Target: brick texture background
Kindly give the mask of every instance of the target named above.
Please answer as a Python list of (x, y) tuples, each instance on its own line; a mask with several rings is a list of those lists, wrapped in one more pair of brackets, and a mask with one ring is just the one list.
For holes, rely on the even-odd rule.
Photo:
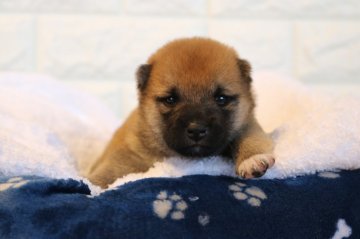
[(345, 84), (360, 84), (360, 0), (354, 0), (228, 0), (92, 0), (0, 0), (0, 71), (37, 72), (49, 74), (67, 83), (86, 90), (100, 96), (120, 114), (128, 112), (122, 112), (123, 104), (132, 105), (135, 94), (134, 73), (137, 66), (145, 61), (148, 56), (160, 46), (170, 40), (178, 37), (205, 36), (217, 39), (235, 47), (241, 56), (251, 62), (255, 71), (268, 70), (288, 74), (308, 83)]

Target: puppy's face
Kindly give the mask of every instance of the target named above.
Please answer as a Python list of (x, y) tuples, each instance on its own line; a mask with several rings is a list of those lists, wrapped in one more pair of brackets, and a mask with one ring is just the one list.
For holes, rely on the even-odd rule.
[(166, 45), (155, 53), (149, 60), (147, 64), (140, 67), (138, 71), (138, 85), (140, 96), (140, 107), (143, 119), (150, 127), (155, 140), (163, 141), (158, 143), (166, 146), (170, 151), (174, 151), (184, 156), (195, 157), (218, 155), (239, 132), (253, 109), (253, 102), (250, 91), (250, 67), (246, 61), (239, 60), (234, 50), (217, 42), (207, 39), (195, 38), (174, 41)]

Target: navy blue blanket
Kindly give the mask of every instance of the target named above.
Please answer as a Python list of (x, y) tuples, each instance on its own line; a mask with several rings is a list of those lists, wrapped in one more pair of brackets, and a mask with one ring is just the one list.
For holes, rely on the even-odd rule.
[(243, 180), (231, 177), (198, 175), (179, 178), (156, 178), (140, 180), (126, 184), (118, 188), (93, 197), (87, 185), (81, 182), (70, 179), (64, 180), (36, 177), (0, 178), (0, 238), (170, 238), (302, 238), (345, 238), (351, 234), (350, 238), (360, 238), (360, 170), (331, 173), (321, 173), (314, 175), (281, 180)]

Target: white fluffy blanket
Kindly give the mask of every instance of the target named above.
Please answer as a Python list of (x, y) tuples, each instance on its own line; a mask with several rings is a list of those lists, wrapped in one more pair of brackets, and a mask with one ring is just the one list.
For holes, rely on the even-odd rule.
[(47, 176), (60, 178), (65, 177), (73, 177), (86, 170), (87, 164), (97, 158), (110, 138), (113, 131), (116, 127), (117, 121), (113, 114), (96, 99), (82, 92), (71, 89), (60, 83), (46, 76), (9, 73), (1, 73), (0, 78), (0, 176), (32, 175)]
[[(82, 92), (71, 89), (48, 77), (36, 75), (24, 75), (12, 73), (2, 73), (0, 77), (0, 176), (12, 176), (28, 174), (60, 178), (67, 177), (77, 178), (98, 157), (120, 121), (104, 106), (96, 99)], [(333, 96), (309, 89), (295, 80), (273, 74), (263, 73), (254, 76), (254, 91), (257, 97), (257, 117), (264, 129), (271, 134), (276, 143), (275, 151), (276, 165), (266, 174), (265, 178), (281, 178), (313, 173), (317, 171), (340, 169), (351, 169), (360, 168), (360, 99), (354, 96)], [(234, 175), (232, 165), (224, 162), (219, 156), (197, 161), (186, 161), (179, 159), (171, 159), (156, 164), (148, 172), (141, 174), (132, 174), (118, 180), (114, 185), (146, 177), (174, 177), (193, 174)]]

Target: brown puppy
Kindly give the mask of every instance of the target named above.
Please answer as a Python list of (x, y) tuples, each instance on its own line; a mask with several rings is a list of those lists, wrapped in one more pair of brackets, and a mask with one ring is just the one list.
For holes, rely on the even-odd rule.
[(234, 159), (237, 174), (244, 178), (258, 177), (263, 175), (267, 169), (275, 163), (272, 155), (273, 145), (272, 141), (263, 131), (254, 117), (254, 102), (251, 90), (250, 66), (248, 62), (239, 58), (233, 49), (213, 40), (201, 38), (191, 38), (172, 41), (161, 48), (149, 58), (148, 63), (140, 66), (137, 72), (139, 99), (139, 106), (129, 117), (122, 127), (118, 129), (103, 155), (92, 167), (88, 177), (95, 184), (105, 187), (123, 175), (135, 172), (146, 171), (156, 161), (160, 161), (167, 157), (184, 156), (189, 159), (214, 155), (221, 155)]

